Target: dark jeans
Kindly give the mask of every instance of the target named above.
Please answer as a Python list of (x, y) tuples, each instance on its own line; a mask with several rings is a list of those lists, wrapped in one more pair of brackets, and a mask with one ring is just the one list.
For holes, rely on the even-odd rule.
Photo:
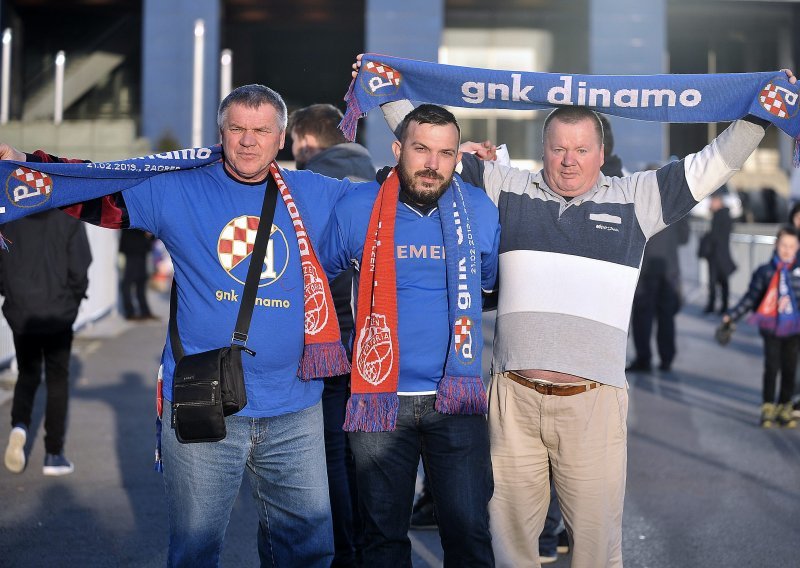
[(335, 553), (332, 568), (357, 566), (357, 552), (363, 547), (363, 531), (357, 505), (355, 466), (346, 433), (342, 429), (349, 392), (350, 375), (343, 375), (325, 379), (322, 401), (327, 472), (332, 516)]
[(401, 396), (396, 429), (390, 432), (365, 433), (361, 432), (350, 433), (349, 437), (356, 464), (359, 497), (365, 528), (364, 566), (387, 568), (394, 567), (411, 567), (411, 545), (408, 535), (418, 464), (421, 454), (437, 514), (445, 567), (494, 566), (489, 530), (488, 503), (494, 490), (489, 450), (487, 421), (483, 415), (448, 415), (434, 411), (435, 395)]
[(708, 302), (707, 307), (707, 311), (714, 311), (716, 300), (716, 289), (719, 285), (721, 302), (720, 312), (724, 312), (728, 309), (729, 289), (729, 277), (721, 271), (717, 269), (713, 262), (709, 262)]
[(656, 339), (661, 365), (669, 367), (674, 359), (676, 351), (675, 340), (675, 325), (674, 318), (680, 307), (680, 293), (676, 285), (667, 276), (651, 275), (643, 275), (638, 283), (633, 303), (632, 318), (632, 329), (636, 355), (635, 362), (642, 365), (650, 366), (652, 357), (651, 346), (652, 331), (654, 319), (657, 325)]
[(781, 382), (778, 403), (784, 404), (790, 401), (793, 393), (798, 355), (798, 348), (800, 348), (800, 334), (783, 338), (779, 338), (772, 335), (762, 334), (764, 344), (763, 403), (774, 403), (778, 371), (781, 375)]
[(22, 424), (29, 429), (35, 396), (41, 381), (43, 366), (47, 391), (45, 418), (45, 449), (48, 454), (62, 454), (65, 439), (68, 398), (68, 382), (70, 355), (73, 333), (71, 327), (63, 331), (50, 334), (14, 334), (14, 341), (19, 372), (15, 387), (11, 416), (12, 426)]
[[(126, 264), (121, 285), (121, 293), (123, 302), (124, 316), (129, 318), (137, 316), (144, 317), (150, 317), (151, 313), (146, 296), (147, 280), (148, 278), (146, 266), (146, 255), (130, 254), (126, 254)], [(134, 305), (133, 298), (134, 288), (135, 290), (137, 310)]]

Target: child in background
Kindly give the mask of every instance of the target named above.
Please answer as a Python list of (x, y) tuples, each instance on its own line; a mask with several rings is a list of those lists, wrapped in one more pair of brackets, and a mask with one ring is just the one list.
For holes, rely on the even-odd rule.
[[(763, 400), (760, 422), (762, 427), (770, 428), (776, 424), (789, 428), (795, 428), (797, 424), (792, 415), (791, 397), (793, 393), (800, 340), (800, 316), (797, 299), (800, 295), (800, 269), (795, 262), (800, 246), (797, 229), (792, 226), (779, 229), (773, 260), (758, 267), (753, 275), (747, 292), (736, 306), (723, 315), (723, 325), (729, 325), (753, 310), (748, 322), (758, 326), (764, 342)], [(777, 376), (780, 370), (781, 381), (777, 404), (775, 400)]]

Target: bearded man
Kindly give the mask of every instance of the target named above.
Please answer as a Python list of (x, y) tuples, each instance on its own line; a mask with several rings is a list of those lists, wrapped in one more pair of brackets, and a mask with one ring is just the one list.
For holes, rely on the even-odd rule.
[(445, 566), (494, 566), (487, 508), (493, 489), (486, 417), (486, 396), (481, 377), (481, 291), (488, 292), (495, 284), (499, 236), (498, 211), (484, 193), (453, 175), (461, 156), (459, 150), (460, 130), (453, 114), (441, 107), (423, 104), (405, 117), (393, 149), (398, 164), (382, 182), (364, 186), (342, 199), (336, 207), (322, 245), (323, 265), (330, 278), (353, 264), (359, 272), (353, 353), (352, 390), (345, 423), (355, 461), (358, 492), (365, 525), (364, 566), (411, 566), (411, 546), (408, 534), (418, 463), (421, 455), (438, 515)]

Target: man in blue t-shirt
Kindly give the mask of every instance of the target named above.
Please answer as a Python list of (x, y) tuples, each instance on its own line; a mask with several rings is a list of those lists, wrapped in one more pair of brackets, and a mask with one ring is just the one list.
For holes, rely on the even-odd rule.
[[(397, 346), (400, 352), (397, 391), (399, 402), (395, 426), (384, 431), (351, 431), (349, 437), (355, 460), (359, 499), (365, 525), (364, 566), (410, 566), (411, 546), (408, 534), (418, 462), (421, 454), (438, 516), (446, 566), (494, 566), (486, 509), (493, 490), (487, 424), (484, 414), (447, 414), (435, 410), (437, 395), (446, 368), (451, 339), (445, 245), (441, 215), (452, 215), (452, 211), (440, 211), (439, 200), (453, 183), (468, 196), (467, 213), (472, 226), (478, 257), (480, 287), (487, 293), (495, 285), (499, 235), (498, 211), (483, 192), (453, 176), (460, 158), (459, 147), (460, 130), (451, 112), (434, 105), (422, 105), (406, 116), (400, 137), (393, 147), (398, 163), (399, 199), (394, 220), (394, 260), (396, 277)], [(352, 265), (361, 268), (371, 213), (381, 186), (374, 182), (344, 197), (338, 204), (321, 246), (322, 263), (331, 278)], [(356, 322), (363, 320), (369, 307), (358, 304)]]
[[(164, 404), (162, 449), (169, 523), (169, 564), (175, 566), (217, 566), (230, 513), (246, 470), (259, 514), (258, 548), (263, 565), (329, 567), (334, 554), (327, 481), (321, 404), (322, 380), (298, 380), (298, 368), (304, 345), (304, 283), (297, 235), (284, 199), (279, 198), (257, 293), (247, 346), (258, 354), (243, 357), (248, 404), (240, 413), (225, 418), (227, 436), (220, 442), (181, 444), (167, 425), (171, 424), (171, 405)], [(218, 120), (225, 160), (205, 167), (156, 175), (129, 189), (67, 209), (72, 214), (105, 227), (143, 229), (163, 241), (173, 259), (177, 284), (177, 329), (187, 355), (230, 345), (270, 166), (284, 142), (287, 119), (286, 105), (278, 93), (262, 85), (249, 85), (233, 90), (219, 105)], [(305, 171), (281, 171), (313, 245), (317, 247), (334, 205), (354, 184)], [(169, 340), (162, 355), (164, 399), (171, 400), (175, 364)], [(0, 144), (0, 159), (40, 161), (60, 160), (41, 151), (29, 156)]]

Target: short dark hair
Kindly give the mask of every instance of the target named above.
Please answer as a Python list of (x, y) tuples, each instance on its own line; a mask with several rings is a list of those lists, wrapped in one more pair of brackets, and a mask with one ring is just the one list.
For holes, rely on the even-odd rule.
[(797, 213), (800, 212), (800, 202), (796, 202), (793, 206), (790, 211), (789, 216), (789, 220), (788, 218), (789, 225), (794, 226), (794, 218)]
[(403, 142), (408, 129), (408, 125), (412, 122), (420, 124), (431, 124), (441, 126), (451, 124), (456, 127), (460, 142), (461, 131), (455, 116), (449, 111), (441, 106), (430, 104), (424, 104), (417, 107), (405, 116), (398, 130), (398, 139)]
[(240, 104), (247, 107), (255, 109), (262, 105), (267, 104), (271, 106), (276, 110), (279, 123), (282, 130), (285, 130), (287, 122), (287, 109), (285, 103), (280, 95), (272, 89), (263, 85), (257, 84), (249, 84), (237, 88), (231, 91), (221, 102), (218, 109), (217, 118), (217, 123), (218, 127), (221, 131), (229, 107), (234, 104)]
[(586, 119), (594, 121), (598, 140), (602, 146), (604, 139), (604, 128), (599, 114), (588, 108), (580, 106), (573, 106), (562, 106), (555, 109), (549, 113), (544, 122), (542, 130), (542, 142), (544, 143), (547, 132), (550, 125), (554, 119), (567, 124), (575, 124)]
[(294, 111), (290, 114), (288, 130), (290, 134), (295, 133), (301, 137), (307, 134), (315, 136), (322, 149), (328, 148), (348, 141), (338, 127), (343, 117), (342, 112), (331, 104), (314, 104)]
[(787, 225), (779, 228), (779, 229), (776, 235), (776, 240), (783, 236), (793, 236), (800, 239), (800, 234), (794, 226)]
[(603, 135), (604, 155), (607, 158), (613, 154), (614, 144), (614, 135), (608, 118), (604, 115), (600, 113), (596, 113), (601, 123)]

